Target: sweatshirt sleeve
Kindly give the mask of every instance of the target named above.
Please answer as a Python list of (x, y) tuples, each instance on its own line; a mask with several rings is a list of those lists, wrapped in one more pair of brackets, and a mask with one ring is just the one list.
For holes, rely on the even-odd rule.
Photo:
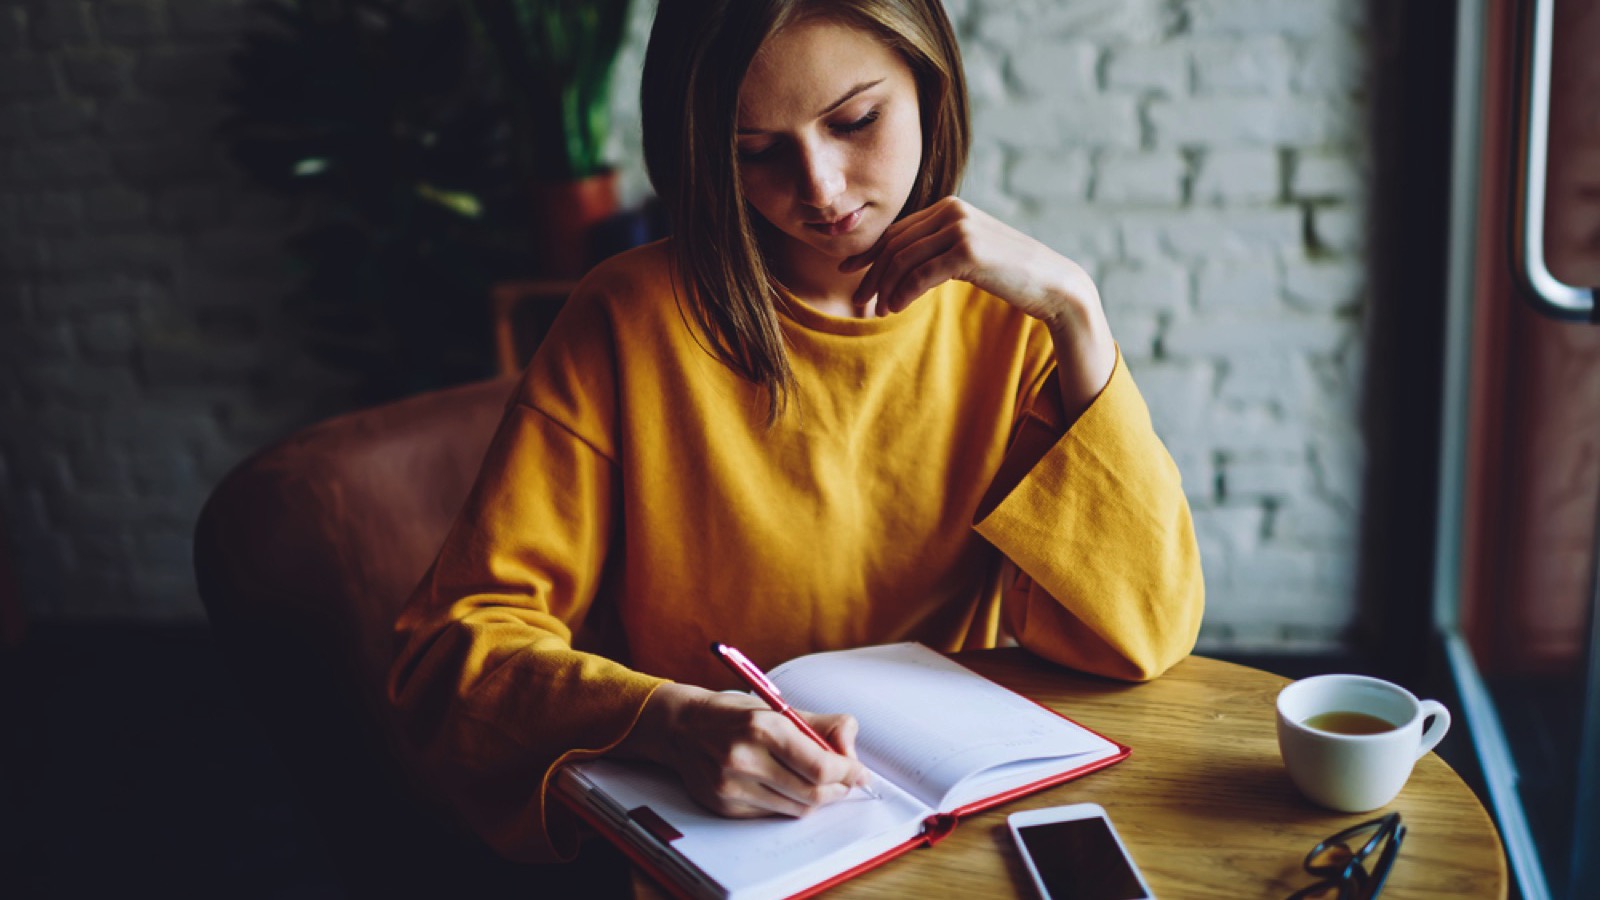
[(1012, 560), (1020, 574), (1004, 588), (1003, 613), (1007, 625), (1021, 644), (1045, 658), (1080, 670), (1128, 680), (1148, 680), (1161, 674), (1193, 650), (1204, 606), (1204, 586), (1191, 515), (1176, 466), (1151, 424), (1148, 410), (1119, 353), (1111, 378), (1087, 410), (1073, 423), (1064, 420), (1054, 368), (1046, 373), (976, 518), (976, 530)]
[[(611, 406), (605, 366), (575, 369), (562, 360), (536, 358), (490, 445), (480, 475), (440, 552), (396, 622), (398, 652), (387, 687), (403, 733), (432, 785), (499, 853), (518, 861), (548, 861), (572, 855), (576, 837), (575, 823), (549, 804), (552, 774), (560, 763), (606, 751), (628, 733), (660, 679), (640, 674), (602, 655), (578, 651), (602, 610), (590, 610), (605, 581), (614, 519), (615, 465), (603, 425), (564, 414), (571, 409), (602, 417)], [(561, 323), (583, 347), (595, 329)], [(588, 353), (604, 355), (604, 346), (588, 346)]]

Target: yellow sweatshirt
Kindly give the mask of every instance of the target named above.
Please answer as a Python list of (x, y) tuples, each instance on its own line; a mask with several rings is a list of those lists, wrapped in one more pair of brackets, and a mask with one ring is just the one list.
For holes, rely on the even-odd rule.
[(665, 678), (721, 690), (736, 684), (708, 650), (712, 640), (733, 643), (764, 667), (813, 651), (910, 639), (945, 650), (994, 646), (1004, 634), (1061, 665), (1124, 679), (1151, 679), (1190, 652), (1201, 620), (1203, 589), (1196, 541), (1176, 467), (1152, 428), (1142, 399), (1120, 358), (1108, 385), (1075, 423), (1062, 421), (1051, 337), (1042, 324), (967, 283), (945, 283), (896, 316), (862, 320), (830, 317), (788, 298), (780, 312), (799, 388), (782, 420), (769, 430), (762, 393), (711, 357), (674, 289), (665, 241), (617, 256), (594, 270), (569, 299), (513, 397), (460, 517), (397, 623), (401, 651), (390, 676), (390, 695), (436, 786), (492, 845), (514, 860), (548, 860), (569, 854), (575, 829), (546, 798), (551, 774), (559, 763), (604, 751), (627, 734), (652, 690)]

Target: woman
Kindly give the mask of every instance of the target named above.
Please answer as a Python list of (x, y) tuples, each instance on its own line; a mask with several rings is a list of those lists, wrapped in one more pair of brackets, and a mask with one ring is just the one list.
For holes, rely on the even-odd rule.
[(1190, 651), (1200, 622), (1203, 591), (1190, 515), (1173, 465), (1117, 352), (1092, 281), (1076, 264), (953, 197), (968, 145), (966, 97), (955, 38), (938, 0), (661, 0), (646, 56), (643, 98), (646, 163), (677, 237), (612, 258), (584, 279), (524, 375), (459, 521), (398, 623), (402, 645), (390, 693), (432, 771), (469, 821), (505, 855), (533, 861), (566, 854), (574, 829), (545, 798), (556, 765), (602, 754), (651, 759), (676, 769), (695, 798), (725, 815), (799, 815), (864, 781), (847, 716), (810, 717), (837, 752), (822, 749), (735, 686), (706, 647), (726, 640), (766, 667), (810, 651), (908, 639), (951, 651), (1013, 639), (1054, 662), (1118, 678), (1151, 679)]

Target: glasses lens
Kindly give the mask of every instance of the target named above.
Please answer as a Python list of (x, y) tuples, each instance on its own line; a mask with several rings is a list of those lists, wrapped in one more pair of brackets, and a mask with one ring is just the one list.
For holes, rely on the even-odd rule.
[(1343, 871), (1355, 854), (1344, 842), (1319, 844), (1307, 858), (1305, 868), (1315, 874), (1335, 874)]
[(1359, 868), (1360, 863), (1376, 849), (1382, 838), (1390, 834), (1399, 822), (1399, 814), (1390, 814), (1381, 818), (1362, 823), (1335, 834), (1316, 845), (1306, 857), (1305, 869), (1313, 874), (1331, 878), (1347, 878), (1351, 870)]

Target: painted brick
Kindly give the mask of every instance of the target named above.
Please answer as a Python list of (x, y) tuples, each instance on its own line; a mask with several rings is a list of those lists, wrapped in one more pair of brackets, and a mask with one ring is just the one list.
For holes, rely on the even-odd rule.
[(142, 138), (162, 134), (176, 127), (177, 111), (175, 104), (146, 98), (120, 97), (104, 101), (100, 105), (99, 120), (107, 135), (113, 138)]
[(1137, 103), (1131, 98), (1102, 97), (1098, 98), (1075, 98), (1069, 104), (1057, 99), (1017, 100), (975, 110), (973, 116), (975, 131), (1012, 148), (1049, 150), (1070, 147), (1110, 147), (1126, 149), (1136, 148), (1140, 140), (1140, 123)]
[(186, 99), (215, 99), (218, 95), (219, 85), (226, 82), (229, 69), (228, 60), (231, 48), (183, 48), (153, 50), (141, 55), (134, 74), (134, 83), (155, 97)]
[(99, 183), (111, 175), (110, 157), (106, 149), (94, 140), (85, 137), (63, 140), (37, 143), (31, 147), (25, 147), (12, 153), (9, 177), (15, 183), (36, 187), (53, 186), (73, 186), (89, 183)]
[(165, 36), (167, 32), (167, 24), (161, 5), (155, 0), (103, 0), (97, 5), (96, 16), (101, 37), (109, 43), (136, 46), (150, 43)]
[[(22, 103), (0, 104), (0, 148), (12, 144), (20, 145), (29, 132), (27, 105)], [(0, 179), (3, 179), (5, 171), (8, 167), (6, 150), (0, 149)]]
[(1274, 516), (1275, 533), (1284, 539), (1306, 547), (1335, 549), (1353, 552), (1359, 535), (1358, 520), (1354, 510), (1331, 502), (1313, 494), (1304, 494), (1284, 499)]
[(1240, 404), (1267, 404), (1283, 410), (1292, 410), (1310, 402), (1318, 391), (1316, 380), (1305, 357), (1298, 354), (1285, 352), (1275, 347), (1262, 347), (1256, 353), (1235, 355), (1229, 358), (1219, 385), (1218, 395), (1220, 400)]
[(1093, 193), (1097, 202), (1168, 206), (1176, 205), (1182, 200), (1184, 183), (1187, 173), (1187, 165), (1182, 156), (1174, 152), (1153, 152), (1102, 155), (1095, 174)]
[(1194, 508), (1192, 512), (1196, 535), (1198, 539), (1213, 541), (1229, 549), (1230, 555), (1247, 554), (1254, 551), (1262, 543), (1267, 518), (1265, 508), (1256, 504), (1230, 505), (1207, 508)]
[(84, 199), (85, 217), (91, 225), (117, 227), (144, 224), (148, 218), (149, 201), (144, 193), (116, 187), (95, 188), (87, 192)]
[(1351, 308), (1361, 300), (1365, 277), (1363, 267), (1350, 262), (1317, 262), (1294, 260), (1285, 263), (1285, 295), (1290, 305), (1300, 309), (1334, 311)]
[(127, 313), (100, 313), (85, 318), (78, 324), (78, 336), (86, 359), (92, 363), (102, 365), (116, 363), (127, 364), (137, 342), (137, 331), (132, 319)]
[(1189, 4), (1188, 11), (1191, 28), (1197, 34), (1217, 33), (1234, 34), (1271, 33), (1308, 37), (1322, 37), (1345, 30), (1361, 27), (1364, 17), (1360, 3), (1352, 3), (1347, 0), (1195, 0)]
[(34, 135), (39, 138), (71, 138), (84, 136), (92, 131), (95, 125), (93, 105), (74, 100), (45, 100), (31, 104), (29, 121)]
[(1079, 150), (1050, 152), (1020, 151), (1011, 167), (1007, 181), (1010, 191), (1018, 196), (1029, 197), (1048, 202), (1081, 202), (1087, 199), (1091, 172), (1090, 160), (1087, 152)]
[(1364, 470), (1364, 449), (1348, 436), (1326, 435), (1314, 439), (1312, 446), (1313, 462), (1320, 493), (1348, 509), (1357, 509), (1361, 506)]
[(186, 448), (179, 446), (142, 448), (127, 455), (126, 459), (131, 482), (142, 495), (170, 495), (192, 492), (197, 481), (197, 467), (195, 458)]
[(1365, 89), (1368, 73), (1366, 48), (1352, 36), (1331, 33), (1301, 45), (1292, 79), (1293, 90), (1298, 94), (1313, 96), (1351, 96)]
[(152, 206), (152, 219), (159, 226), (186, 230), (195, 228), (216, 226), (226, 220), (222, 193), (218, 188), (208, 185), (182, 185), (155, 190)]
[(13, 102), (53, 97), (56, 92), (54, 73), (47, 58), (42, 56), (0, 57), (0, 100)]
[(1230, 501), (1253, 497), (1281, 497), (1299, 495), (1312, 483), (1310, 466), (1303, 460), (1258, 459), (1254, 460), (1230, 460), (1223, 465), (1224, 494)]
[(1365, 196), (1366, 182), (1355, 161), (1344, 155), (1325, 153), (1302, 152), (1295, 158), (1291, 180), (1291, 195), (1298, 199), (1329, 199), (1348, 200)]
[(113, 270), (145, 278), (166, 278), (171, 276), (180, 263), (181, 244), (174, 238), (142, 234), (128, 234), (112, 236), (95, 236), (55, 241), (52, 246), (52, 266), (59, 274)]
[(71, 359), (74, 355), (74, 332), (64, 321), (45, 324), (38, 324), (17, 335), (14, 350), (22, 352), (32, 359)]
[(1112, 307), (1105, 309), (1108, 323), (1118, 343), (1124, 357), (1129, 360), (1150, 360), (1154, 358), (1161, 333), (1161, 324), (1157, 316), (1147, 311), (1120, 307)]
[(20, 50), (27, 44), (27, 32), (22, 6), (0, 6), (0, 51), (9, 52)]
[(1217, 315), (1201, 317), (1188, 321), (1168, 335), (1165, 346), (1170, 354), (1187, 357), (1235, 357), (1253, 353), (1264, 347), (1274, 347), (1279, 350), (1328, 355), (1334, 353), (1352, 336), (1348, 326), (1338, 327), (1318, 318), (1286, 315), (1276, 316)]
[(1196, 307), (1204, 314), (1229, 311), (1262, 311), (1280, 309), (1282, 280), (1279, 261), (1272, 254), (1255, 254), (1233, 258), (1221, 257), (1203, 261), (1196, 270)]
[(1304, 460), (1307, 455), (1305, 425), (1293, 420), (1280, 411), (1264, 405), (1236, 406), (1219, 402), (1214, 404), (1212, 413), (1205, 422), (1203, 432), (1195, 437), (1206, 440), (1208, 447), (1229, 463), (1242, 460)]
[(1210, 412), (1215, 374), (1211, 365), (1205, 362), (1162, 362), (1143, 363), (1139, 368), (1137, 380), (1149, 408), (1153, 422), (1161, 434), (1174, 436), (1180, 439), (1199, 433), (1203, 430)]
[(1284, 146), (1307, 146), (1349, 143), (1357, 137), (1357, 122), (1348, 102), (1337, 99), (1319, 98), (1195, 97), (1179, 101), (1156, 99), (1151, 102), (1148, 112), (1159, 145)]
[(1317, 250), (1338, 255), (1359, 256), (1366, 247), (1367, 227), (1365, 214), (1358, 209), (1346, 206), (1330, 206), (1321, 205), (1310, 208), (1310, 229), (1313, 245)]
[(140, 395), (141, 388), (131, 371), (124, 369), (87, 368), (76, 362), (60, 362), (35, 359), (19, 380), (26, 401), (34, 408), (49, 406), (53, 410), (60, 410), (62, 415), (84, 411), (101, 413), (133, 404)]
[(145, 188), (161, 188), (187, 185), (214, 178), (221, 174), (223, 167), (215, 148), (209, 145), (159, 139), (135, 144), (124, 143), (115, 148), (112, 155), (114, 170), (130, 186)]
[(970, 102), (977, 108), (1005, 101), (1010, 94), (1005, 77), (1006, 58), (1003, 54), (985, 45), (974, 43), (962, 52)]
[(22, 194), (20, 200), (22, 214), (34, 228), (52, 232), (70, 232), (76, 229), (83, 216), (83, 204), (78, 192), (69, 190), (46, 190)]
[(1157, 261), (1136, 266), (1120, 263), (1113, 264), (1106, 269), (1098, 281), (1102, 301), (1105, 305), (1160, 310), (1182, 310), (1189, 306), (1189, 273), (1183, 266)]
[(1207, 152), (1199, 164), (1193, 194), (1196, 202), (1215, 202), (1231, 204), (1266, 204), (1277, 200), (1281, 192), (1280, 155), (1275, 150), (1250, 148), (1239, 149), (1225, 148)]
[(1137, 45), (1117, 46), (1110, 50), (1106, 66), (1107, 87), (1114, 91), (1154, 92), (1175, 97), (1188, 95), (1191, 80), (1189, 55), (1181, 44), (1166, 43), (1155, 45)]
[(1288, 43), (1278, 35), (1194, 41), (1189, 47), (1194, 67), (1195, 91), (1196, 95), (1257, 95), (1282, 96), (1290, 93), (1294, 64), (1294, 58)]
[(1071, 3), (1045, 2), (1030, 21), (1038, 32), (1077, 39), (1094, 39), (1110, 43), (1149, 42), (1168, 36), (1178, 27), (1178, 12), (1163, 0), (1075, 0)]
[(1203, 581), (1207, 591), (1207, 607), (1205, 620), (1202, 624), (1202, 635), (1208, 627), (1215, 628), (1215, 597), (1229, 596), (1232, 579), (1231, 554), (1222, 542), (1211, 535), (1201, 536), (1197, 534), (1197, 543), (1201, 560)]
[(1086, 95), (1096, 91), (1096, 69), (1100, 51), (1093, 45), (1085, 43), (1063, 45), (1058, 42), (1033, 38), (1012, 49), (1009, 59), (1009, 70), (1014, 81), (1025, 95), (1054, 98)]
[(36, 304), (40, 315), (49, 319), (76, 316), (81, 313), (121, 309), (134, 309), (145, 306), (166, 305), (171, 291), (150, 281), (110, 275), (93, 276), (81, 271), (77, 280), (43, 283), (38, 286)]
[(103, 50), (99, 49), (89, 50), (85, 49), (64, 52), (59, 57), (67, 84), (75, 90), (94, 97), (105, 97), (120, 93), (128, 84), (133, 63), (133, 57), (125, 51)]
[[(84, 43), (90, 40), (91, 34), (84, 4), (57, 1), (29, 3), (25, 9), (34, 47), (43, 50)], [(24, 7), (17, 5), (17, 12), (23, 12)]]
[(233, 0), (168, 0), (171, 32), (179, 37), (230, 40), (239, 33), (254, 26), (256, 21), (250, 5)]
[(1027, 232), (1057, 251), (1088, 267), (1087, 261), (1119, 256), (1123, 251), (1118, 223), (1091, 206), (1062, 203), (1053, 203), (1045, 206), (1028, 224)]
[(1218, 258), (1293, 252), (1303, 244), (1302, 214), (1294, 209), (1232, 210), (1225, 212), (1214, 209), (1194, 209), (1177, 212), (1120, 212), (1117, 217), (1122, 225), (1127, 252), (1133, 257), (1144, 259), (1166, 256), (1199, 262)]
[(1182, 439), (1175, 439), (1162, 433), (1157, 429), (1181, 474), (1185, 495), (1196, 508), (1201, 504), (1210, 503), (1217, 499), (1217, 482), (1214, 456), (1208, 448), (1199, 447)]

